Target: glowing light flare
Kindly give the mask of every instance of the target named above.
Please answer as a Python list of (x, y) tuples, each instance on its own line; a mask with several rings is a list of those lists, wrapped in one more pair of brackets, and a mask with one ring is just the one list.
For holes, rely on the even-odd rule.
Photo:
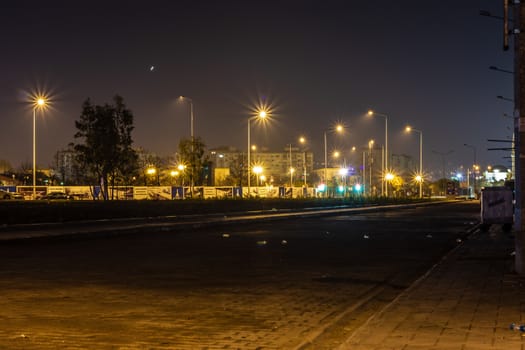
[(258, 165), (254, 165), (252, 169), (253, 173), (257, 174), (258, 175), (262, 173), (263, 171), (263, 170), (262, 166)]
[(385, 174), (385, 180), (390, 181), (392, 181), (395, 177), (395, 175), (393, 173), (389, 172)]
[(31, 98), (34, 110), (35, 109), (46, 109), (48, 106), (50, 102), (49, 98), (43, 95), (32, 95)]

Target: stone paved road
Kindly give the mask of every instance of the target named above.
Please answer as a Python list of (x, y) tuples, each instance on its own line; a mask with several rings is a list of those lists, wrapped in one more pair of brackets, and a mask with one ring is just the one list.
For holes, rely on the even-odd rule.
[(479, 203), (465, 203), (397, 211), (287, 220), (195, 229), (186, 231), (122, 236), (3, 242), (0, 249), (0, 349), (284, 349), (331, 349), (342, 343), (363, 320), (393, 298), (449, 251), (477, 219)]

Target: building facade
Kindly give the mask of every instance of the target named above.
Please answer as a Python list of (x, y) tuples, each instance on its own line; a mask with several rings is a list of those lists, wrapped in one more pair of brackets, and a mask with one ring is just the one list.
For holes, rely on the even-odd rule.
[[(251, 183), (253, 186), (270, 184), (276, 186), (302, 186), (306, 183), (308, 186), (312, 186), (314, 179), (312, 179), (314, 158), (312, 151), (305, 151), (293, 147), (279, 152), (270, 152), (265, 150), (259, 151), (253, 151), (250, 153), (251, 171)], [(231, 147), (223, 147), (219, 148), (211, 149), (209, 156), (212, 166), (213, 182), (215, 186), (226, 185), (247, 185), (247, 154)], [(260, 173), (256, 174), (253, 170), (255, 166), (260, 167)]]

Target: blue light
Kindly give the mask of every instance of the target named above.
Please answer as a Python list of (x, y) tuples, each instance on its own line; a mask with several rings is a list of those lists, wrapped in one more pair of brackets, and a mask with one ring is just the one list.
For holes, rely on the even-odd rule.
[(355, 184), (354, 186), (354, 190), (358, 192), (360, 192), (362, 190), (362, 186), (359, 184)]

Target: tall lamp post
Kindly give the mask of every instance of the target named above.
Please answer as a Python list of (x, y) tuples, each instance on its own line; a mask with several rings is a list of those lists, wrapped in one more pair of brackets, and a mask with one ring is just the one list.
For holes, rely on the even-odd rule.
[(181, 96), (178, 98), (182, 101), (186, 101), (189, 103), (190, 107), (190, 126), (191, 148), (191, 174), (190, 172), (191, 181), (190, 188), (191, 194), (193, 197), (194, 181), (194, 171), (195, 167), (194, 148), (194, 109), (193, 100), (190, 98), (185, 96)]
[(46, 100), (41, 97), (36, 99), (34, 103), (33, 114), (33, 187), (32, 200), (36, 199), (36, 112), (38, 108), (43, 108), (46, 104)]
[[(307, 176), (306, 157), (306, 150), (303, 150), (303, 169), (304, 185), (305, 189), (307, 186)], [(306, 142), (306, 138), (301, 136), (299, 139), (300, 144), (304, 145)]]
[(473, 183), (474, 194), (475, 198), (477, 196), (476, 175), (476, 171), (475, 167), (477, 166), (476, 161), (477, 163), (477, 150), (475, 146), (471, 145), (465, 143), (464, 146), (472, 149), (473, 151), (474, 160), (473, 167), (473, 175), (474, 185)]
[(423, 151), (422, 153), (423, 145), (423, 134), (421, 130), (416, 129), (409, 126), (407, 126), (406, 129), (407, 132), (415, 132), (419, 133), (419, 173), (417, 177), (419, 184), (419, 198), (422, 198), (422, 193), (423, 173)]
[(249, 118), (248, 117), (247, 138), (247, 175), (248, 193), (248, 197), (250, 196), (251, 180), (251, 131), (250, 133), (251, 127), (251, 121), (257, 119), (264, 120), (268, 117), (268, 113), (264, 110), (260, 110), (256, 115)]
[[(384, 177), (386, 172), (388, 171), (388, 162), (389, 158), (388, 147), (388, 116), (385, 114), (379, 113), (372, 110), (369, 110), (367, 114), (370, 116), (380, 116), (385, 118), (385, 154), (383, 167), (382, 172)], [(388, 187), (384, 185), (386, 197), (387, 195), (388, 197)]]
[[(327, 173), (327, 164), (328, 160), (327, 151), (327, 132), (332, 130), (325, 131), (327, 130), (324, 131), (324, 166), (325, 164), (324, 171), (325, 191), (325, 197), (327, 197), (328, 188)], [(334, 130), (339, 133), (343, 132), (343, 128), (344, 129), (342, 125), (338, 124), (335, 128)]]
[(442, 165), (442, 169), (443, 187), (443, 195), (446, 195), (446, 180), (445, 161), (445, 157), (449, 155), (454, 152), (454, 150), (450, 150), (446, 152), (441, 152), (433, 150), (432, 151), (432, 152), (441, 156)]

